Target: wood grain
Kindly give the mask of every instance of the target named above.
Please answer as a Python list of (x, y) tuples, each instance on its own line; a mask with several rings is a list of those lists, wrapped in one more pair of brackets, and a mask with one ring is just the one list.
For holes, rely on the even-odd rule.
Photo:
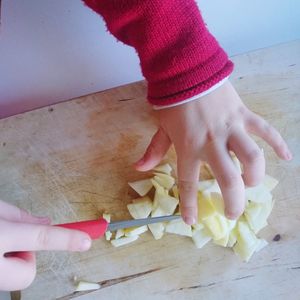
[[(265, 150), (267, 161), (267, 172), (280, 180), (280, 185), (274, 192), (276, 203), (270, 219), (270, 225), (259, 234), (271, 244), (253, 257), (249, 263), (243, 263), (229, 250), (210, 245), (200, 250), (196, 249), (189, 238), (167, 235), (161, 240), (155, 241), (148, 232), (133, 244), (119, 248), (114, 248), (104, 240), (95, 241), (92, 248), (88, 253), (73, 254), (61, 252), (38, 253), (38, 275), (33, 285), (22, 293), (22, 300), (73, 299), (88, 300), (109, 298), (116, 299), (230, 299), (299, 299), (298, 287), (300, 280), (300, 125), (300, 41), (269, 48), (234, 57), (236, 67), (232, 79), (239, 93), (248, 106), (278, 128), (289, 144), (295, 156), (292, 162), (279, 161), (270, 148), (260, 141)], [(63, 103), (5, 119), (0, 121), (0, 198), (26, 209), (35, 214), (51, 216), (54, 223), (74, 221), (98, 217), (104, 210), (112, 213), (114, 221), (129, 218), (126, 205), (134, 195), (127, 186), (127, 182), (148, 175), (135, 172), (131, 166), (142, 154), (156, 128), (151, 109), (145, 102), (145, 84), (141, 82), (76, 99)], [(102, 289), (89, 293), (75, 294), (71, 278), (75, 275), (82, 279), (102, 283)], [(276, 242), (271, 240), (278, 233), (282, 238)], [(174, 153), (170, 153), (167, 159), (174, 160)]]

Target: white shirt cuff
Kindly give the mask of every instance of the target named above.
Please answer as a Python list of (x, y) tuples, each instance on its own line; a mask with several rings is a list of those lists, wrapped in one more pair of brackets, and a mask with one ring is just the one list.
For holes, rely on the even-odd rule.
[(153, 109), (156, 110), (157, 110), (174, 107), (180, 105), (193, 101), (202, 97), (206, 95), (207, 95), (215, 90), (225, 83), (229, 77), (230, 76), (227, 76), (219, 82), (207, 90), (190, 98), (184, 100), (180, 102), (167, 105), (153, 105)]

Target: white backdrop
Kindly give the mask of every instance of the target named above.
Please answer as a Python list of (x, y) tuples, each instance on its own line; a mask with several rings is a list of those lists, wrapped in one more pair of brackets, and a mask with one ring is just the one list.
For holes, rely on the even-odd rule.
[[(2, 24), (0, 30), (0, 117), (8, 115), (102, 90), (142, 79), (136, 54), (132, 49), (116, 41), (106, 30), (103, 22), (100, 17), (84, 6), (80, 0), (2, 0)], [(300, 38), (300, 0), (254, 0), (250, 1), (228, 0), (197, 0), (207, 23), (210, 29), (230, 55), (236, 54)]]

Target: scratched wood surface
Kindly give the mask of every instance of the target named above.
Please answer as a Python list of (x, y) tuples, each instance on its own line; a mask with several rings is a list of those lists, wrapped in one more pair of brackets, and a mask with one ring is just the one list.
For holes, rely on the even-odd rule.
[[(89, 300), (98, 299), (284, 299), (299, 299), (300, 265), (300, 108), (300, 41), (269, 48), (234, 57), (236, 68), (232, 79), (243, 100), (256, 112), (263, 116), (278, 128), (289, 144), (296, 158), (290, 163), (279, 161), (268, 147), (260, 141), (266, 152), (267, 172), (280, 180), (280, 184), (274, 193), (277, 202), (270, 218), (270, 225), (259, 234), (269, 241), (270, 245), (254, 256), (249, 263), (242, 263), (232, 251), (209, 244), (201, 250), (196, 249), (189, 238), (168, 235), (156, 242), (148, 232), (133, 244), (119, 248), (114, 248), (104, 240), (95, 241), (91, 250), (86, 253), (77, 254), (46, 252), (38, 254), (38, 275), (33, 285), (22, 293), (23, 300), (71, 299)], [(142, 154), (156, 127), (150, 108), (145, 102), (145, 83), (136, 83), (12, 117), (0, 121), (0, 198), (40, 215), (50, 215), (54, 223), (73, 221), (98, 217), (104, 211), (112, 212), (114, 221), (127, 218), (126, 205), (134, 195), (127, 187), (127, 181), (145, 176), (134, 171), (130, 165)], [(73, 294), (74, 287), (71, 280), (74, 275), (85, 280), (102, 283), (102, 289), (89, 293)], [(273, 243), (272, 238), (278, 233), (282, 236), (280, 241)], [(175, 159), (172, 152), (167, 159)]]

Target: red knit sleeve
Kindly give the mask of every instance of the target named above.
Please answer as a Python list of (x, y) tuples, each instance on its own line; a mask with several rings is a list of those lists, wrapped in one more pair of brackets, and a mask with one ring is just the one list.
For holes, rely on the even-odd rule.
[(197, 5), (194, 0), (170, 0), (166, 1), (158, 0), (82, 0), (92, 9), (103, 16), (109, 31), (118, 39), (136, 49), (140, 59), (143, 74), (148, 83), (148, 100), (154, 105), (167, 105), (179, 102), (205, 91), (232, 73), (233, 65), (214, 37), (210, 34), (204, 23)]

